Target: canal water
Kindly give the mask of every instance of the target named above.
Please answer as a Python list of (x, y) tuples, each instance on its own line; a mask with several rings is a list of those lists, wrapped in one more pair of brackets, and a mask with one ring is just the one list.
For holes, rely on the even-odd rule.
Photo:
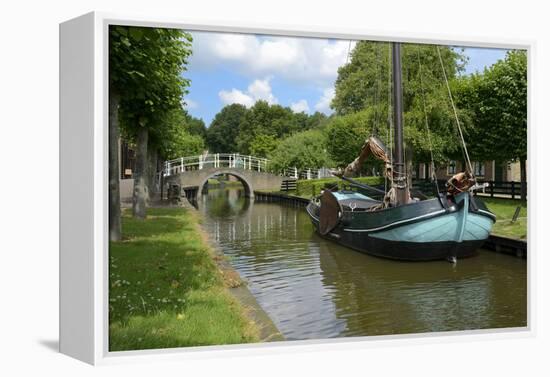
[(527, 276), (526, 260), (481, 249), (478, 256), (461, 260), (454, 266), (446, 261), (417, 263), (392, 261), (369, 256), (338, 245), (315, 234), (305, 210), (283, 204), (255, 202), (245, 198), (242, 188), (212, 189), (197, 203), (205, 218), (204, 225), (210, 235), (219, 245), (234, 267), (248, 283), (249, 289), (283, 334), (287, 340), (416, 333), (440, 331), (518, 327), (527, 326)]

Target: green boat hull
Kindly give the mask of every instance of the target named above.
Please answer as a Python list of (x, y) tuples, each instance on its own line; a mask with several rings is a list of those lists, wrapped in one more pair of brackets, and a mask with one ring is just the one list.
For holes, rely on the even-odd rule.
[[(410, 204), (400, 207), (370, 212), (366, 211), (358, 212), (344, 210), (337, 226), (329, 232), (325, 232), (323, 236), (351, 248), (373, 255), (394, 259), (419, 261), (468, 257), (475, 254), (489, 236), (495, 220), (493, 215), (483, 205), (466, 193), (457, 196), (453, 204), (446, 206), (438, 198)], [(312, 202), (307, 209), (313, 224), (319, 232), (318, 205)]]

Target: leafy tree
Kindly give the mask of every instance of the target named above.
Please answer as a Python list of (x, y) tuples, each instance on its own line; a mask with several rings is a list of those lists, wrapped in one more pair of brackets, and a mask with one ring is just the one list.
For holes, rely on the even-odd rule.
[[(493, 159), (500, 162), (515, 160), (520, 160), (521, 182), (526, 183), (527, 135), (527, 59), (526, 52), (522, 50), (508, 51), (504, 60), (500, 60), (481, 74), (476, 74), (462, 78), (456, 82), (455, 89), (457, 93), (457, 103), (469, 111), (471, 121), (474, 126), (471, 132), (471, 146), (473, 157), (477, 159)], [(526, 199), (525, 184), (522, 184), (522, 199)]]
[(278, 139), (273, 135), (258, 134), (252, 141), (250, 147), (250, 151), (251, 155), (258, 157), (265, 157), (277, 147), (278, 143)]
[(119, 112), (121, 123), (126, 133), (136, 143), (136, 163), (134, 178), (133, 212), (135, 217), (144, 218), (148, 194), (147, 185), (148, 148), (150, 132), (160, 135), (166, 130), (166, 113), (181, 106), (181, 100), (190, 81), (182, 76), (188, 58), (191, 53), (191, 35), (178, 30), (121, 26), (110, 26), (110, 80), (115, 98), (119, 98)]
[(327, 139), (326, 135), (321, 130), (310, 130), (301, 132), (295, 134), (282, 140), (272, 152), (267, 156), (270, 160), (270, 169), (274, 172), (279, 172), (288, 167), (295, 167), (299, 169), (314, 169), (324, 167), (332, 166), (333, 164), (326, 149)]
[(296, 115), (290, 108), (277, 105), (270, 105), (265, 101), (259, 100), (246, 113), (239, 126), (239, 133), (237, 145), (237, 150), (243, 154), (251, 154), (251, 142), (259, 135), (269, 135), (279, 139), (298, 131), (304, 130), (307, 119), (307, 115), (302, 113)]
[(206, 139), (209, 150), (214, 153), (232, 153), (237, 151), (237, 138), (239, 134), (239, 126), (243, 120), (247, 110), (245, 106), (238, 104), (230, 104), (232, 105), (225, 106), (215, 117), (207, 130)]
[(327, 138), (326, 148), (332, 160), (337, 167), (344, 167), (355, 159), (359, 153), (362, 146), (365, 140), (372, 132), (372, 112), (368, 110), (363, 111), (346, 115), (334, 117), (329, 123), (326, 130)]
[(207, 130), (205, 124), (203, 120), (192, 116), (185, 110), (183, 110), (184, 117), (185, 121), (185, 127), (188, 133), (192, 135), (200, 136), (204, 140), (206, 140)]
[(161, 128), (164, 132), (156, 138), (151, 146), (157, 149), (162, 158), (168, 160), (181, 157), (201, 154), (205, 148), (205, 142), (203, 138), (200, 134), (194, 134), (189, 131), (189, 119), (196, 124), (203, 121), (192, 117), (180, 109), (177, 109), (167, 113), (165, 120), (165, 125)]
[(305, 122), (305, 129), (311, 129), (322, 128), (327, 124), (328, 118), (325, 114), (317, 111), (315, 113), (307, 117), (307, 119)]
[[(437, 47), (430, 45), (402, 44), (403, 105), (404, 109), (404, 136), (409, 152), (406, 158), (410, 161), (414, 157), (416, 161), (430, 161), (430, 139), (436, 161), (442, 161), (451, 156), (460, 155), (460, 145), (457, 138), (457, 131), (445, 84)], [(391, 52), (389, 43), (362, 41), (357, 44), (349, 63), (339, 69), (335, 87), (335, 96), (331, 104), (338, 115), (347, 115), (366, 110), (370, 111), (367, 130), (371, 133), (382, 137), (387, 133), (391, 102)], [(465, 59), (460, 52), (448, 47), (439, 47), (447, 76), (452, 79), (463, 70)], [(461, 112), (460, 117), (466, 128), (468, 118)], [(431, 137), (427, 138), (426, 118), (428, 122)], [(360, 138), (362, 142), (370, 134), (365, 134)], [(339, 163), (343, 163), (344, 159), (338, 159)]]
[(266, 155), (274, 148), (274, 141), (304, 130), (323, 127), (326, 123), (327, 117), (318, 111), (311, 116), (303, 112), (295, 114), (290, 108), (277, 105), (270, 105), (265, 101), (258, 101), (250, 110), (242, 105), (236, 104), (225, 106), (215, 117), (207, 131), (206, 139), (209, 150), (214, 153), (226, 153), (237, 152), (245, 154)]

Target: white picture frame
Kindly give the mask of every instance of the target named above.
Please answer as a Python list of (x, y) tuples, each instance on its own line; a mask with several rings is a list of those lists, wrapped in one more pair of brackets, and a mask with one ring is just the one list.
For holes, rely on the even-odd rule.
[[(94, 365), (152, 359), (173, 359), (282, 352), (292, 352), (297, 347), (310, 350), (345, 349), (360, 347), (375, 347), (390, 343), (406, 344), (411, 343), (461, 341), (533, 336), (535, 331), (531, 290), (534, 279), (532, 266), (536, 257), (532, 250), (528, 250), (528, 327), (514, 328), (389, 336), (348, 338), (325, 340), (283, 342), (275, 344), (250, 344), (117, 352), (108, 352), (108, 93), (108, 26), (112, 24), (176, 28), (188, 30), (249, 33), (293, 36), (411, 42), (481, 47), (527, 49), (529, 73), (532, 69), (533, 41), (503, 39), (498, 41), (479, 38), (437, 38), (421, 33), (394, 33), (336, 28), (329, 30), (309, 27), (247, 24), (224, 22), (210, 24), (191, 20), (154, 17), (148, 18), (119, 14), (92, 12), (60, 24), (60, 341), (60, 352)], [(529, 189), (529, 214), (535, 199), (531, 183)], [(528, 170), (528, 181), (532, 182), (532, 163)]]

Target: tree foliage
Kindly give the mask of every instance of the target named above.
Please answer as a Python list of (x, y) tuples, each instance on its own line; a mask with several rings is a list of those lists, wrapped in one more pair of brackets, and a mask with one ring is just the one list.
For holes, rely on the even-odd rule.
[(245, 106), (238, 104), (233, 104), (225, 106), (220, 112), (218, 112), (207, 130), (206, 140), (209, 150), (213, 153), (232, 153), (237, 151), (236, 145), (239, 132), (239, 125), (243, 120), (247, 110)]
[(258, 134), (252, 141), (250, 145), (250, 151), (251, 155), (258, 157), (267, 157), (269, 153), (270, 153), (276, 148), (278, 144), (278, 139), (273, 135)]
[(192, 116), (184, 109), (183, 112), (185, 123), (185, 128), (188, 133), (192, 135), (197, 136), (204, 140), (206, 140), (207, 133), (207, 129), (203, 120)]
[(344, 167), (357, 157), (365, 140), (372, 132), (372, 125), (373, 111), (367, 110), (362, 111), (332, 118), (326, 127), (327, 141), (326, 148), (332, 160), (337, 167)]
[[(436, 161), (443, 161), (451, 155), (459, 155), (460, 147), (457, 137), (457, 130), (449, 100), (438, 53), (437, 46), (429, 45), (402, 44), (403, 103), (404, 111), (404, 137), (409, 150), (414, 152), (415, 161), (430, 161), (430, 138)], [(368, 115), (367, 123), (363, 127), (367, 133), (360, 135), (361, 142), (373, 133), (383, 139), (387, 132), (392, 114), (391, 109), (391, 47), (389, 43), (362, 41), (356, 45), (349, 63), (339, 69), (332, 106), (338, 115), (343, 116), (366, 110)], [(463, 70), (465, 59), (457, 50), (446, 47), (439, 47), (445, 71), (450, 80)], [(469, 119), (461, 112), (460, 117), (467, 128)], [(431, 138), (427, 137), (426, 117), (427, 119)], [(342, 164), (345, 159), (334, 157)], [(343, 120), (340, 124), (346, 124), (347, 120)]]
[(202, 120), (194, 118), (181, 109), (176, 109), (167, 113), (163, 121), (165, 123), (163, 137), (160, 139), (155, 140), (154, 144), (157, 149), (161, 157), (167, 160), (173, 159), (181, 157), (201, 154), (205, 148), (205, 142), (200, 133), (193, 133), (194, 127), (197, 124), (203, 123)]
[(298, 128), (292, 110), (278, 105), (269, 105), (266, 101), (260, 100), (255, 103), (246, 113), (239, 126), (239, 136), (237, 142), (237, 152), (244, 154), (251, 154), (251, 144), (254, 139), (260, 135), (269, 135), (275, 138), (280, 138), (293, 132)]
[(151, 181), (150, 175), (155, 173), (148, 171), (148, 159), (151, 154), (148, 150), (149, 143), (164, 139), (171, 131), (166, 114), (182, 107), (181, 102), (190, 81), (182, 76), (191, 52), (191, 35), (182, 31), (173, 29), (120, 26), (111, 26), (109, 30), (109, 59), (110, 69), (109, 76), (110, 92), (120, 99), (119, 113), (120, 117), (120, 124), (129, 138), (136, 142), (136, 162), (134, 174), (133, 212), (135, 217), (144, 218), (146, 205), (149, 197), (147, 183)]
[(121, 123), (129, 137), (134, 136), (140, 127), (144, 127), (161, 137), (165, 129), (163, 120), (165, 113), (181, 107), (182, 97), (190, 83), (182, 74), (186, 68), (187, 60), (191, 53), (191, 34), (172, 29), (119, 26), (110, 26), (110, 81), (117, 89), (121, 98)]
[(327, 116), (319, 112), (309, 115), (304, 112), (296, 113), (289, 108), (259, 100), (249, 109), (239, 103), (226, 106), (217, 114), (208, 129), (206, 138), (209, 151), (216, 153), (220, 152), (227, 153), (237, 152), (243, 154), (252, 154), (265, 157), (276, 145), (275, 141), (284, 138), (297, 132), (325, 127), (327, 120)]
[(326, 148), (327, 140), (326, 134), (319, 130), (307, 130), (293, 135), (282, 140), (272, 152), (267, 156), (270, 160), (270, 169), (274, 172), (279, 172), (284, 169), (290, 167), (294, 167), (301, 169), (328, 167), (333, 165)]
[(527, 158), (527, 59), (526, 52), (522, 50), (509, 51), (504, 60), (500, 60), (481, 74), (479, 73), (464, 77), (457, 81), (454, 88), (457, 94), (457, 104), (468, 111), (470, 120), (473, 125), (471, 132), (470, 142), (472, 157), (476, 159), (493, 160), (502, 162)]

